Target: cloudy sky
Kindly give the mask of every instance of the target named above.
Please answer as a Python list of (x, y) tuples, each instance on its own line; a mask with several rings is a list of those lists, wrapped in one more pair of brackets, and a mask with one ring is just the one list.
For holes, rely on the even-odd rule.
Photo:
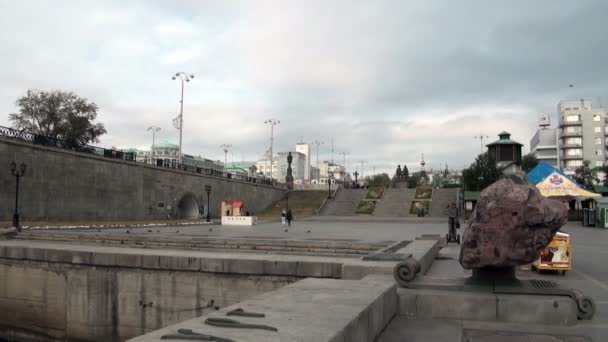
[(503, 129), (512, 133), (514, 139), (524, 143), (526, 152), (540, 112), (554, 113), (558, 100), (586, 98), (608, 104), (608, 0), (476, 1), (287, 1), (25, 1), (0, 0), (0, 125), (9, 126), (8, 113), (15, 111), (14, 101), (29, 88), (71, 90), (99, 104), (99, 119), (109, 130), (98, 146), (141, 147), (151, 144), (150, 124), (163, 127), (157, 138), (177, 142), (179, 133), (170, 124), (179, 111), (180, 85), (170, 77), (179, 70), (194, 73), (196, 78), (185, 87), (184, 151), (223, 160), (219, 144), (228, 143), (234, 145), (229, 161), (256, 160), (269, 146), (270, 129), (263, 120), (276, 117), (282, 122), (275, 130), (275, 150), (290, 150), (297, 141), (323, 140), (319, 159), (331, 159), (330, 143), (333, 136), (336, 153), (349, 152), (348, 169), (358, 160), (367, 160), (366, 170), (386, 171), (406, 162), (410, 170), (418, 170), (422, 152), (431, 168), (443, 165), (460, 168), (469, 164), (480, 150), (478, 134), (494, 137)]

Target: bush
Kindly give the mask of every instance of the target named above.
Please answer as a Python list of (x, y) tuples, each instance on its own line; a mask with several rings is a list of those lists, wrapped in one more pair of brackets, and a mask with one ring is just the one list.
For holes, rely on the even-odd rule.
[(368, 215), (372, 213), (375, 207), (375, 201), (364, 201), (360, 201), (360, 202), (355, 212), (357, 214), (368, 214)]
[(415, 199), (431, 199), (432, 195), (432, 188), (417, 188), (416, 190)]
[(368, 191), (366, 197), (366, 199), (370, 199), (374, 200), (379, 199), (381, 198), (384, 191), (384, 188), (382, 187), (371, 187)]
[(430, 205), (430, 201), (413, 201), (410, 210), (409, 214), (412, 215), (417, 215), (420, 208), (423, 207), (425, 210), (425, 215), (429, 215)]

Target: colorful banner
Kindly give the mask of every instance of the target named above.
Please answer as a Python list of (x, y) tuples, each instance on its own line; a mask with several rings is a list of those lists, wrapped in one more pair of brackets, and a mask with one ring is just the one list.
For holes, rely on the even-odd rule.
[(540, 191), (542, 195), (548, 197), (552, 196), (559, 197), (569, 196), (574, 197), (601, 197), (601, 195), (587, 191), (581, 188), (575, 183), (568, 178), (557, 172), (553, 172), (543, 180), (536, 184), (536, 186)]

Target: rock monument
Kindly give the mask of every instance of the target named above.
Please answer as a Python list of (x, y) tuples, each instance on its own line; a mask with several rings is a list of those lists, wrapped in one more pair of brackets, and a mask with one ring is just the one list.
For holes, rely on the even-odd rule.
[(525, 173), (516, 173), (498, 181), (487, 188), (481, 193), (478, 203), (464, 232), (463, 243), (460, 254), (460, 264), (467, 269), (494, 268), (507, 268), (530, 263), (539, 258), (541, 252), (551, 241), (556, 232), (567, 222), (568, 209), (559, 201), (543, 197), (537, 188), (528, 181)]
[[(583, 295), (580, 290), (561, 287), (557, 282), (532, 279), (518, 279), (515, 272), (516, 266), (530, 263), (538, 259), (542, 250), (548, 246), (556, 233), (567, 221), (568, 209), (559, 201), (543, 197), (537, 188), (528, 181), (525, 173), (515, 172), (496, 182), (482, 192), (469, 222), (464, 232), (459, 259), (461, 265), (466, 269), (472, 269), (472, 277), (436, 280), (432, 277), (418, 276), (420, 269), (418, 262), (410, 257), (398, 263), (393, 272), (394, 278), (400, 286), (413, 290), (428, 289), (447, 292), (456, 297), (462, 292), (477, 293), (491, 293), (502, 296), (516, 295), (511, 299), (526, 301), (534, 301), (535, 309), (545, 313), (547, 318), (558, 314), (558, 305), (546, 298), (562, 299), (569, 296), (575, 305), (567, 307), (565, 313), (569, 320), (573, 317), (586, 320), (592, 319), (595, 312), (595, 305), (592, 299)], [(461, 310), (455, 307), (449, 310)]]

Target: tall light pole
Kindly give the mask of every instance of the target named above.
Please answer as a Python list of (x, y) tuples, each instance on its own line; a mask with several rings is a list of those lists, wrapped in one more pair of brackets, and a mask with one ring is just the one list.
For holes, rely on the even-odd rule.
[(210, 193), (212, 189), (212, 186), (207, 184), (204, 187), (207, 194), (207, 207), (206, 222), (210, 222)]
[(272, 183), (273, 175), (273, 143), (274, 139), (273, 136), (274, 126), (280, 124), (280, 120), (275, 119), (273, 118), (269, 118), (271, 119), (267, 119), (264, 123), (269, 124), (271, 128), (270, 145), (270, 177)]
[(161, 130), (161, 128), (156, 126), (151, 126), (146, 130), (148, 131), (152, 131), (153, 138), (152, 143), (152, 149), (151, 147), (152, 152), (151, 156), (152, 160), (152, 164), (156, 165), (155, 164), (155, 147), (154, 149), (155, 143), (155, 133)]
[(364, 178), (363, 174), (364, 164), (367, 163), (366, 161), (362, 160), (360, 160), (361, 168), (360, 178), (363, 180)]
[(23, 162), (18, 169), (17, 164), (13, 161), (10, 165), (11, 174), (16, 178), (15, 206), (13, 218), (13, 227), (20, 231), (21, 231), (20, 220), (18, 209), (19, 187), (19, 179), (24, 176), (26, 170), (26, 166)]
[(332, 135), (331, 142), (331, 162), (333, 165), (334, 161), (334, 144), (333, 137)]
[(325, 143), (323, 141), (315, 140), (315, 141), (311, 143), (314, 145), (316, 145), (316, 158), (317, 176), (317, 182), (319, 182), (320, 171), (319, 164), (319, 146)]
[(194, 75), (183, 72), (178, 72), (171, 78), (174, 80), (179, 79), (181, 82), (181, 91), (180, 110), (179, 121), (178, 119), (179, 125), (179, 132), (180, 130), (179, 139), (179, 157), (178, 162), (182, 165), (182, 150), (183, 116), (183, 107), (184, 85), (185, 82), (190, 82), (190, 80), (194, 78)]
[(343, 171), (344, 169), (343, 178), (344, 183), (346, 179), (346, 156), (351, 154), (347, 153), (349, 152), (339, 152), (339, 154), (343, 156)]
[(489, 136), (482, 133), (479, 134), (481, 135), (473, 137), (476, 139), (479, 139), (480, 141), (480, 151), (482, 155), (483, 153), (483, 140), (489, 138)]
[(231, 144), (224, 144), (220, 145), (220, 147), (224, 152), (225, 154), (225, 159), (224, 168), (226, 168), (227, 162), (227, 154), (232, 146)]

